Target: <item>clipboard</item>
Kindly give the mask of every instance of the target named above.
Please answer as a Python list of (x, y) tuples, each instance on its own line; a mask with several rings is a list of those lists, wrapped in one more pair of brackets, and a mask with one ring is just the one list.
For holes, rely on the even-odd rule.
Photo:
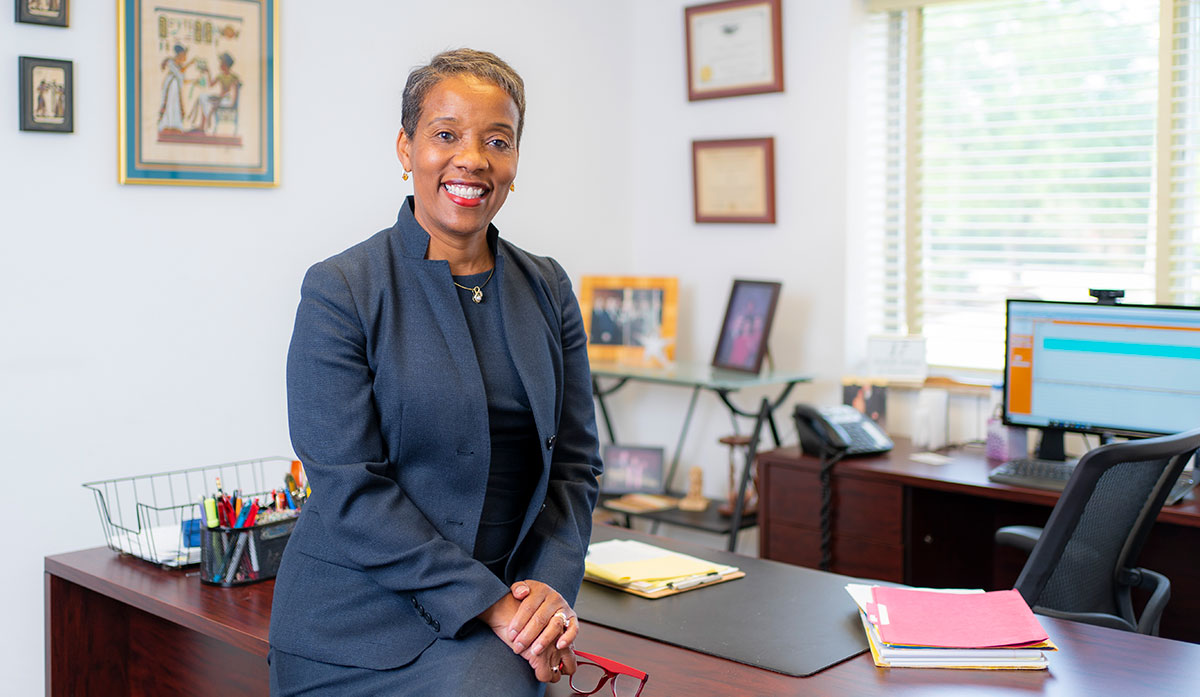
[(741, 578), (746, 575), (744, 571), (738, 570), (729, 574), (723, 575), (716, 575), (715, 580), (692, 584), (678, 588), (672, 586), (651, 592), (647, 592), (633, 587), (612, 583), (598, 578), (585, 575), (585, 580), (589, 582), (626, 592), (643, 598), (654, 599), (670, 596), (696, 589), (706, 587)]
[[(744, 577), (745, 573), (736, 567), (713, 562), (634, 540), (616, 539), (594, 544), (589, 550), (585, 566), (585, 580), (650, 599), (663, 597)], [(664, 574), (654, 576), (655, 571)]]

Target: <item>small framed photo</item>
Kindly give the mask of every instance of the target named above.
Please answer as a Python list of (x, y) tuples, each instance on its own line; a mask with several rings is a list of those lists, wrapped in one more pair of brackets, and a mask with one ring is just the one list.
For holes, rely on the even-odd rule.
[(71, 61), (21, 56), (19, 60), (20, 92), (20, 130), (28, 131), (73, 133), (73, 65)]
[(694, 217), (696, 223), (776, 223), (774, 138), (760, 138), (693, 141), (692, 153), (693, 165)]
[(602, 276), (584, 276), (581, 281), (579, 299), (587, 338), (589, 360), (655, 367), (662, 367), (673, 361), (678, 319), (678, 279), (672, 277)]
[(69, 26), (68, 16), (69, 12), (69, 0), (15, 0), (16, 22), (39, 24), (52, 26), (65, 27)]
[(118, 174), (120, 183), (251, 187), (273, 187), (279, 184), (280, 57), (278, 0), (118, 0)]
[(686, 57), (689, 101), (713, 98), (784, 91), (782, 48), (781, 0), (729, 0), (685, 8)]
[(768, 340), (781, 287), (780, 282), (737, 279), (733, 283), (712, 365), (717, 368), (757, 374), (767, 352)]
[(664, 449), (660, 447), (636, 446), (623, 446), (607, 443), (603, 448), (604, 472), (601, 479), (601, 492), (608, 494), (627, 494), (634, 493), (661, 494), (664, 489)]

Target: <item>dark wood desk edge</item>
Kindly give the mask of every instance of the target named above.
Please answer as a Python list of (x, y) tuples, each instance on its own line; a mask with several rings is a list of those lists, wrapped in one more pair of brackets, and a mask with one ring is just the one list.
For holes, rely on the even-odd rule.
[[(917, 695), (954, 688), (964, 695), (1027, 694), (1032, 691), (1057, 695), (1120, 694), (1185, 694), (1197, 680), (1196, 666), (1200, 664), (1200, 646), (1047, 618), (1039, 619), (1061, 651), (1051, 657), (1050, 671), (1018, 675), (1024, 671), (952, 671), (888, 670), (875, 668), (868, 655), (858, 656), (808, 678), (790, 677), (588, 623), (579, 647), (651, 672), (646, 697), (685, 694), (748, 697), (753, 695), (848, 694), (878, 695), (887, 694)], [(160, 612), (171, 604), (132, 590), (121, 591), (120, 579), (99, 577), (95, 574), (118, 568), (151, 580), (174, 574), (133, 559), (119, 560), (105, 547), (46, 558), (45, 573), (175, 622), (175, 615)], [(266, 621), (258, 616), (251, 621), (261, 625), (259, 633), (248, 633), (225, 626), (226, 632), (187, 622), (187, 628), (213, 637), (244, 636), (263, 644), (262, 652), (243, 645), (241, 649), (260, 656), (265, 654)], [(99, 560), (104, 553), (115, 558), (90, 571), (74, 568), (73, 563)], [(270, 594), (274, 583), (268, 582), (245, 587), (255, 594)], [(563, 683), (549, 688), (548, 696), (569, 695)], [(203, 587), (200, 594), (226, 593), (225, 589)], [(195, 578), (179, 576), (177, 583), (199, 583)]]
[[(266, 627), (258, 632), (241, 629), (224, 622), (122, 585), (112, 579), (99, 576), (67, 563), (67, 558), (87, 553), (106, 553), (112, 555), (115, 563), (146, 565), (142, 573), (178, 576), (177, 582), (201, 584), (197, 578), (184, 576), (185, 571), (156, 568), (145, 561), (122, 555), (105, 548), (94, 548), (86, 550), (45, 557), (44, 572), (153, 615), (265, 658), (269, 650)], [(259, 593), (273, 592), (273, 581), (266, 581), (247, 588)], [(213, 592), (231, 592), (231, 590), (213, 588)]]
[[(895, 450), (878, 457), (848, 458), (836, 465), (837, 476), (872, 481), (886, 481), (919, 488), (950, 493), (960, 493), (978, 497), (1020, 503), (1028, 503), (1053, 507), (1060, 497), (1056, 492), (989, 482), (985, 474), (1000, 463), (985, 460), (983, 453), (970, 450), (950, 450), (951, 456), (957, 462), (971, 461), (977, 463), (978, 479), (967, 480), (946, 478), (938, 475), (949, 470), (950, 466), (927, 465), (909, 460), (909, 454), (914, 451), (906, 439), (897, 437)], [(1181, 503), (1163, 508), (1156, 521), (1200, 529), (1200, 489)], [(816, 458), (800, 455), (798, 446), (786, 446), (762, 453), (760, 457), (768, 457), (794, 461), (796, 466), (815, 471), (819, 465)]]

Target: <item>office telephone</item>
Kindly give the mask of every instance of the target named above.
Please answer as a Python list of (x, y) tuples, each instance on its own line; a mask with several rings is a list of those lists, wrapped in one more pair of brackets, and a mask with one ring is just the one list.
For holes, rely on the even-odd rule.
[(875, 422), (850, 405), (817, 408), (803, 404), (796, 404), (793, 416), (803, 452), (816, 455), (831, 455), (839, 453), (846, 455), (860, 455), (882, 453), (892, 449), (894, 443)]

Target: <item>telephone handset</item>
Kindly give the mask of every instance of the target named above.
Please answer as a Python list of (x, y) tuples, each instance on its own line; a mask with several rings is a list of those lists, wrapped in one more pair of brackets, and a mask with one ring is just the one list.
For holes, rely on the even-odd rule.
[(841, 453), (845, 455), (860, 455), (883, 453), (893, 448), (893, 442), (875, 422), (850, 405), (816, 408), (803, 404), (797, 404), (793, 415), (803, 452), (818, 455)]

